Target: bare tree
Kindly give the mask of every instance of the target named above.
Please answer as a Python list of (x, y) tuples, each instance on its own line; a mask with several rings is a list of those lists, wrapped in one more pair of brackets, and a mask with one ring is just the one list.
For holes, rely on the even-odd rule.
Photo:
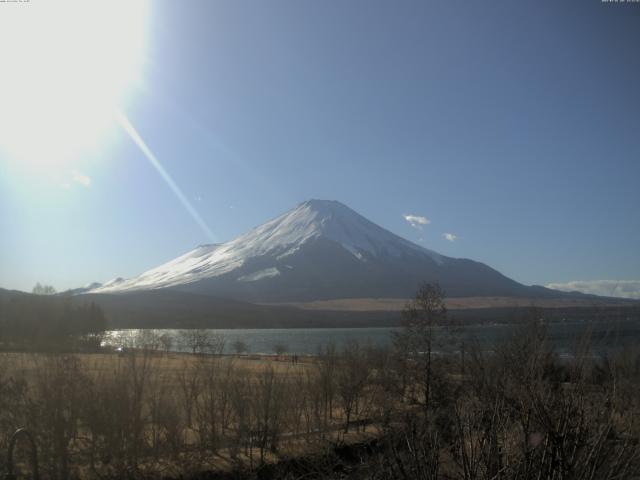
[(202, 354), (207, 353), (219, 355), (223, 353), (226, 343), (224, 335), (220, 333), (215, 333), (206, 329), (188, 329), (186, 330), (180, 330), (179, 337), (181, 346), (189, 351), (193, 354)]
[(338, 366), (338, 357), (335, 345), (331, 343), (327, 345), (319, 350), (316, 364), (318, 369), (319, 383), (322, 396), (323, 417), (322, 428), (323, 433), (327, 431), (329, 422), (333, 417), (334, 398), (336, 394), (336, 374)]
[(161, 341), (160, 336), (156, 330), (150, 329), (142, 329), (138, 334), (135, 339), (136, 347), (140, 349), (155, 352), (159, 350), (162, 344)]
[(208, 331), (208, 337), (206, 351), (211, 354), (219, 356), (223, 354), (226, 346), (226, 339), (223, 333), (217, 332), (212, 332)]
[(53, 295), (56, 293), (56, 289), (53, 286), (44, 284), (46, 285), (40, 284), (39, 282), (32, 288), (32, 293), (36, 295)]
[(443, 325), (446, 319), (445, 295), (439, 285), (425, 283), (419, 288), (414, 299), (407, 304), (402, 313), (402, 330), (395, 335), (394, 342), (398, 354), (402, 359), (402, 363), (407, 367), (414, 366), (415, 380), (422, 386), (425, 409), (431, 401), (433, 373), (433, 349), (437, 325)]
[(173, 338), (171, 334), (164, 332), (166, 333), (162, 333), (159, 337), (159, 341), (162, 346), (163, 352), (167, 353), (171, 352), (174, 343)]
[(267, 448), (273, 452), (277, 452), (279, 437), (282, 432), (285, 407), (285, 400), (286, 386), (283, 375), (275, 370), (273, 366), (269, 365), (256, 374), (251, 402), (252, 408), (256, 422), (252, 430), (257, 439), (257, 443), (260, 453), (260, 462), (264, 464)]
[(279, 357), (283, 355), (288, 351), (288, 347), (285, 344), (281, 343), (278, 343), (274, 344), (273, 349), (274, 353)]
[(248, 352), (248, 346), (245, 341), (241, 339), (237, 339), (232, 343), (232, 347), (235, 352), (237, 355), (241, 355)]
[(357, 342), (351, 341), (345, 346), (340, 359), (339, 367), (337, 371), (337, 391), (342, 401), (342, 405), (345, 417), (344, 433), (348, 433), (352, 417), (359, 415), (363, 393), (368, 383), (371, 371), (370, 366), (365, 353)]
[(199, 396), (201, 391), (202, 375), (203, 372), (197, 363), (193, 363), (186, 360), (182, 371), (178, 374), (177, 379), (179, 395), (179, 399), (186, 419), (186, 423), (189, 428), (193, 426), (193, 413)]
[(35, 385), (37, 394), (31, 401), (31, 420), (40, 436), (41, 453), (48, 467), (49, 473), (52, 478), (67, 479), (71, 473), (71, 460), (74, 444), (78, 439), (78, 426), (82, 404), (80, 396), (88, 380), (81, 369), (79, 358), (72, 356), (61, 356), (55, 355), (45, 357), (37, 360), (38, 365)]

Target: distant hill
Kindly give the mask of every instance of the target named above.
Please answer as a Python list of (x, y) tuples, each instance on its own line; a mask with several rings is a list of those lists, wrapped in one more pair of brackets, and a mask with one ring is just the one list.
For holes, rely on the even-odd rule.
[(16, 290), (12, 290), (4, 289), (0, 288), (0, 299), (9, 299), (15, 297), (15, 296), (30, 295), (29, 293), (24, 292)]
[[(324, 301), (292, 305), (264, 305), (164, 289), (153, 291), (144, 291), (119, 294), (97, 294), (75, 295), (63, 294), (48, 298), (55, 303), (70, 301), (77, 306), (84, 306), (93, 302), (103, 310), (110, 329), (138, 328), (302, 328), (395, 326), (399, 324), (402, 300), (356, 299), (341, 301)], [(452, 319), (470, 323), (516, 322), (529, 317), (531, 306), (517, 299), (493, 299), (486, 297), (481, 299), (449, 299), (449, 315)], [(599, 303), (541, 301), (538, 311), (546, 318), (552, 320), (615, 320), (633, 318), (640, 320), (640, 302), (613, 300), (609, 302), (603, 301)], [(14, 299), (24, 302), (38, 297), (28, 293), (0, 289), (0, 322), (5, 321), (3, 304)]]
[[(299, 306), (265, 305), (252, 304), (244, 302), (170, 290), (159, 290), (114, 294), (92, 294), (73, 297), (78, 302), (93, 301), (103, 309), (110, 323), (110, 328), (304, 328), (398, 326), (401, 314), (398, 308), (391, 310), (359, 310), (337, 309), (325, 304), (310, 309)], [(556, 303), (543, 301), (538, 311), (541, 315), (552, 321), (569, 320), (615, 320), (633, 318), (640, 320), (640, 302), (606, 302), (591, 304), (579, 302), (575, 303), (567, 302)], [(467, 323), (517, 322), (530, 317), (531, 305), (516, 302), (512, 303), (496, 302), (481, 304), (473, 302), (465, 303), (462, 298), (453, 302), (449, 311), (450, 318)]]
[(260, 305), (210, 296), (169, 290), (157, 290), (114, 294), (89, 294), (72, 297), (75, 302), (93, 301), (103, 309), (112, 328), (274, 328), (386, 326), (397, 325), (399, 318), (399, 312), (309, 311), (293, 307)]

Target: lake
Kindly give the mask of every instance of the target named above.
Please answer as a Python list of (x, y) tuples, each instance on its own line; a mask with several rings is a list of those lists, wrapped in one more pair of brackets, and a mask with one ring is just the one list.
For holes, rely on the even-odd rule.
[[(390, 346), (392, 334), (395, 328), (378, 327), (374, 328), (247, 329), (216, 329), (206, 330), (211, 334), (225, 339), (225, 353), (234, 353), (233, 342), (241, 340), (247, 345), (247, 353), (260, 354), (273, 354), (275, 345), (284, 345), (289, 353), (303, 355), (315, 355), (324, 345), (333, 344), (340, 348), (350, 341), (356, 341), (363, 345)], [(603, 351), (640, 343), (640, 321), (636, 320), (605, 322), (589, 324), (585, 322), (569, 322), (553, 323), (549, 325), (549, 337), (559, 354), (569, 354), (578, 340), (591, 328), (594, 350)], [(489, 349), (494, 342), (511, 336), (517, 333), (519, 326), (511, 324), (470, 325), (456, 333), (456, 341), (444, 342), (439, 348), (443, 350), (455, 350), (462, 339), (467, 345), (476, 344), (485, 349)], [(149, 342), (151, 337), (163, 335), (170, 339), (170, 350), (177, 352), (189, 352), (189, 348), (182, 339), (181, 330), (163, 329), (165, 330), (117, 330), (109, 331), (104, 341), (105, 345), (115, 347), (140, 347)]]

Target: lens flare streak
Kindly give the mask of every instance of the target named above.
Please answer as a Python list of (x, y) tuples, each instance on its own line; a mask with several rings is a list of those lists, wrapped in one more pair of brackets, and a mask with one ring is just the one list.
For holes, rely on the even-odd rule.
[(190, 202), (176, 183), (144, 141), (135, 128), (128, 119), (121, 111), (117, 110), (116, 117), (119, 123), (132, 140), (138, 147), (150, 163), (156, 170), (173, 192), (181, 203), (207, 236), (211, 242), (216, 242), (215, 236), (204, 220)]

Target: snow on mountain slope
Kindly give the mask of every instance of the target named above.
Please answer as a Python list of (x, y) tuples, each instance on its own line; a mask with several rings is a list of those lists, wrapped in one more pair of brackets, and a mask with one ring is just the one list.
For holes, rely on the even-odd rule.
[(257, 281), (263, 279), (273, 277), (280, 275), (280, 271), (275, 267), (271, 267), (266, 269), (260, 270), (247, 275), (243, 275), (237, 278), (238, 281), (249, 282)]
[(95, 288), (112, 288), (117, 286), (121, 284), (126, 281), (122, 277), (118, 277), (113, 279), (112, 279), (97, 287)]
[[(380, 227), (339, 202), (320, 200), (311, 200), (303, 203), (286, 213), (226, 243), (201, 246), (177, 258), (132, 279), (108, 283), (91, 291), (94, 293), (105, 293), (162, 288), (189, 284), (231, 273), (253, 259), (267, 257), (282, 261), (314, 240), (321, 239), (332, 241), (339, 245), (361, 262), (366, 262), (377, 257), (400, 258), (408, 254), (427, 257), (438, 266), (448, 262), (448, 258), (412, 243)], [(254, 272), (245, 273), (236, 279), (242, 282), (251, 282), (280, 275), (278, 268), (271, 267), (258, 269)]]

